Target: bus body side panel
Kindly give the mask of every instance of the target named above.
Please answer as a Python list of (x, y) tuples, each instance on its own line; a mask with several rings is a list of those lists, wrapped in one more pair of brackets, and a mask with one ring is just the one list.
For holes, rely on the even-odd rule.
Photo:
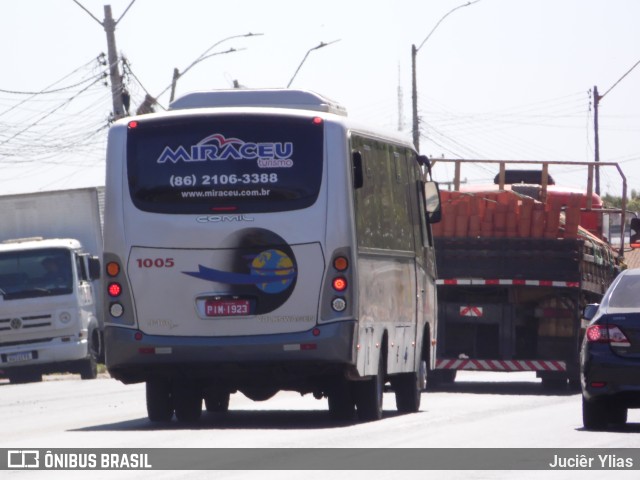
[(417, 257), (422, 247), (416, 244), (416, 233), (420, 234), (419, 208), (414, 205), (418, 200), (418, 172), (414, 171), (415, 152), (405, 145), (361, 132), (353, 131), (351, 137), (351, 149), (358, 152), (361, 158), (363, 182), (361, 188), (355, 190), (354, 201), (356, 213), (355, 222), (358, 248), (359, 340), (357, 366), (361, 375), (375, 375), (378, 371), (380, 353), (386, 354), (384, 361), (387, 375), (417, 371), (419, 354), (417, 349), (422, 342), (417, 337), (422, 335), (424, 316), (418, 313), (419, 304), (418, 287), (421, 293), (427, 279), (423, 277)]
[(403, 257), (369, 253), (362, 251), (358, 259), (360, 308), (359, 313), (359, 348), (357, 362), (358, 370), (363, 375), (373, 375), (377, 373), (378, 363), (385, 333), (387, 334), (387, 373), (391, 374), (410, 371), (414, 371), (414, 347), (416, 320), (415, 260), (412, 256)]

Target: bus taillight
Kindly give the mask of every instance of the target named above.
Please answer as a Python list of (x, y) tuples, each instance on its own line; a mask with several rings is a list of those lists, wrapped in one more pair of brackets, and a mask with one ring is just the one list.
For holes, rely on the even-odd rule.
[(345, 299), (342, 297), (336, 297), (332, 300), (331, 305), (334, 311), (339, 312), (343, 312), (346, 308), (347, 304)]
[(112, 297), (117, 297), (121, 295), (122, 291), (122, 287), (119, 283), (115, 282), (113, 282), (108, 285), (108, 294)]
[(334, 258), (333, 265), (334, 267), (337, 271), (341, 272), (345, 271), (348, 267), (349, 264), (347, 258), (342, 256), (341, 256)]
[(114, 262), (110, 262), (106, 265), (106, 269), (107, 273), (110, 277), (114, 277), (117, 276), (120, 272), (120, 267), (118, 263)]
[(337, 277), (333, 279), (332, 283), (333, 289), (339, 292), (343, 292), (347, 287), (347, 282), (346, 278), (342, 277)]

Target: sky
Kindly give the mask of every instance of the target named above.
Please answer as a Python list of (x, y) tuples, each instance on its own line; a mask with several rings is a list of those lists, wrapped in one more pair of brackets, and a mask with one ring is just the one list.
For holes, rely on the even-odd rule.
[[(598, 112), (600, 162), (617, 162), (627, 179), (628, 191), (640, 189), (640, 68), (631, 69), (640, 61), (640, 2), (636, 0), (482, 0), (470, 2), (458, 0), (244, 0), (224, 1), (180, 0), (54, 0), (0, 0), (0, 59), (0, 195), (103, 185), (106, 138), (112, 107), (111, 94), (99, 55), (107, 51), (106, 35), (101, 23), (107, 3), (118, 21), (115, 34), (118, 54), (127, 60), (124, 81), (131, 96), (131, 111), (137, 108), (147, 93), (159, 99), (158, 111), (167, 106), (173, 70), (184, 71), (206, 51), (216, 54), (192, 66), (177, 82), (177, 96), (195, 90), (232, 88), (235, 80), (244, 87), (295, 88), (314, 90), (343, 104), (354, 119), (411, 135), (411, 44), (422, 45), (417, 54), (417, 84), (422, 153), (434, 158), (458, 158), (488, 160), (545, 160), (575, 162), (594, 161), (594, 86), (601, 96)], [(550, 169), (558, 184), (585, 187), (586, 169), (569, 165)], [(621, 194), (621, 180), (615, 168), (601, 167), (601, 193)], [(461, 172), (468, 183), (491, 182), (496, 169), (486, 164)], [(441, 163), (434, 168), (437, 180), (451, 181), (452, 166)], [(311, 51), (322, 42), (328, 46)]]

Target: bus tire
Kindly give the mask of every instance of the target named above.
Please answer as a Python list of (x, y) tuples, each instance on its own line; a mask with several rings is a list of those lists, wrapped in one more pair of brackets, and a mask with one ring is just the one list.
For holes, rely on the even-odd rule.
[(395, 393), (397, 411), (403, 413), (414, 413), (419, 412), (421, 400), (421, 383), (419, 373), (413, 372), (403, 373), (391, 377), (391, 386)]
[(151, 422), (166, 422), (170, 421), (173, 415), (174, 411), (171, 392), (171, 383), (166, 380), (155, 379), (146, 381), (146, 401), (148, 417)]
[(174, 382), (174, 386), (172, 394), (173, 398), (173, 404), (177, 420), (181, 422), (195, 422), (200, 418), (202, 411), (202, 395), (197, 386), (194, 382), (186, 381)]
[(226, 391), (207, 392), (204, 397), (205, 407), (208, 412), (222, 413), (227, 412), (229, 408), (230, 396), (230, 392)]
[(330, 417), (334, 420), (339, 421), (353, 421), (355, 414), (355, 404), (350, 383), (345, 380), (337, 380), (332, 383), (327, 394), (328, 400), (328, 405)]
[(377, 374), (367, 380), (354, 383), (355, 397), (355, 401), (359, 420), (364, 421), (372, 421), (382, 419), (383, 404), (384, 380), (384, 356), (383, 351), (380, 351)]

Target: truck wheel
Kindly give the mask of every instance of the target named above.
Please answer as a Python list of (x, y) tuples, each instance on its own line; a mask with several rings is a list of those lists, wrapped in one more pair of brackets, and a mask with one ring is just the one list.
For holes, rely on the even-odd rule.
[(391, 385), (395, 393), (396, 403), (398, 412), (405, 413), (414, 413), (419, 411), (421, 400), (421, 388), (420, 375), (414, 372), (395, 375), (391, 377)]
[(384, 378), (384, 354), (380, 351), (377, 374), (365, 381), (357, 382), (354, 384), (355, 396), (355, 401), (357, 409), (358, 418), (363, 421), (370, 421), (382, 419), (383, 404)]
[(169, 381), (155, 379), (146, 381), (146, 401), (148, 416), (149, 420), (153, 422), (167, 422), (171, 420), (174, 412), (171, 390), (171, 385)]
[(42, 382), (42, 374), (38, 372), (22, 371), (15, 372), (9, 372), (8, 377), (11, 384), (22, 384), (38, 382)]
[(93, 330), (91, 334), (88, 346), (88, 358), (84, 359), (79, 362), (79, 367), (78, 372), (80, 373), (81, 379), (85, 380), (97, 378), (97, 365), (100, 352), (100, 338), (98, 330)]
[(582, 396), (582, 409), (583, 425), (586, 430), (602, 430), (607, 427), (608, 419), (608, 414), (606, 402), (601, 399), (593, 399), (589, 402)]
[(452, 385), (455, 381), (457, 374), (457, 370), (447, 369), (441, 370), (429, 370), (427, 373), (427, 390), (434, 390), (442, 386), (447, 385)]
[(86, 359), (80, 361), (79, 371), (81, 379), (86, 380), (93, 379), (97, 378), (97, 358), (92, 354), (90, 354), (90, 357)]
[(352, 421), (355, 413), (355, 404), (350, 383), (346, 380), (340, 379), (332, 383), (327, 394), (328, 400), (328, 405), (330, 417), (334, 420), (339, 421)]
[(202, 401), (203, 397), (201, 392), (197, 385), (192, 381), (179, 381), (174, 383), (172, 393), (174, 406), (176, 417), (180, 422), (195, 422), (200, 418), (202, 411)]
[(543, 389), (550, 391), (561, 391), (566, 390), (567, 386), (567, 377), (542, 377), (542, 385)]
[(224, 391), (218, 391), (209, 393), (204, 396), (205, 407), (208, 412), (227, 412), (229, 408), (230, 392)]

